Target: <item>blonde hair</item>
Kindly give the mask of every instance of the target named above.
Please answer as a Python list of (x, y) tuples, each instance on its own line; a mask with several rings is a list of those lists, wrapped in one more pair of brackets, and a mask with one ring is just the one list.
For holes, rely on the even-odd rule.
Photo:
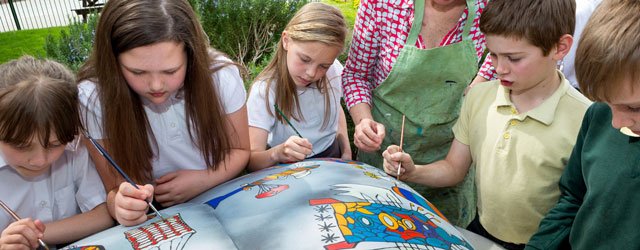
[[(335, 7), (323, 3), (313, 2), (305, 5), (299, 10), (289, 22), (284, 29), (290, 38), (295, 42), (320, 42), (328, 46), (334, 46), (343, 49), (347, 32), (346, 22), (340, 10)], [(276, 53), (274, 57), (261, 73), (257, 76), (256, 81), (262, 80), (266, 82), (266, 89), (269, 90), (275, 82), (275, 102), (285, 115), (296, 120), (303, 120), (304, 118), (300, 110), (299, 102), (295, 84), (289, 73), (287, 66), (287, 54), (281, 38), (276, 47)], [(317, 86), (320, 92), (324, 94), (325, 98), (325, 111), (323, 127), (328, 123), (330, 100), (329, 81), (325, 75), (317, 82)], [(275, 114), (277, 120), (284, 123), (284, 118), (278, 113)], [(265, 102), (269, 106), (269, 95), (266, 95)], [(268, 112), (273, 116), (270, 107), (267, 107)]]
[(36, 135), (41, 145), (45, 148), (49, 147), (50, 134), (54, 133), (58, 141), (62, 144), (66, 144), (72, 141), (82, 128), (79, 115), (77, 90), (74, 77), (68, 68), (57, 62), (45, 59), (36, 59), (30, 56), (25, 56), (0, 65), (0, 141), (15, 145), (25, 145)]
[[(632, 79), (634, 83), (640, 81), (640, 36), (640, 1), (634, 0), (605, 0), (596, 9), (587, 23), (583, 32), (576, 51), (576, 74), (581, 90), (589, 98), (596, 101), (608, 101), (612, 99), (614, 94), (621, 89), (626, 79)], [(635, 86), (631, 85), (632, 92)]]

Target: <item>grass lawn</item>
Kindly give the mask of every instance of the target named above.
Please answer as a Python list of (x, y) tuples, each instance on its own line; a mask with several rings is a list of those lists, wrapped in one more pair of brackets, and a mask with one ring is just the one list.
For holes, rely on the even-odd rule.
[(344, 16), (347, 21), (347, 25), (350, 31), (354, 28), (353, 27), (356, 15), (357, 9), (353, 7), (353, 0), (322, 0), (322, 2), (330, 5), (335, 6), (341, 10)]
[(347, 58), (348, 50), (351, 42), (352, 36), (352, 32), (357, 12), (357, 8), (354, 5), (354, 0), (322, 0), (321, 2), (337, 7), (341, 10), (347, 22), (348, 32), (345, 47), (345, 49), (341, 55), (339, 55), (338, 60), (344, 64)]
[(10, 60), (18, 58), (23, 55), (27, 54), (39, 57), (45, 57), (44, 46), (46, 37), (50, 34), (55, 36), (59, 36), (61, 30), (67, 27), (54, 27), (52, 28), (4, 32), (0, 33), (0, 41), (2, 41), (2, 46), (0, 46), (0, 64)]

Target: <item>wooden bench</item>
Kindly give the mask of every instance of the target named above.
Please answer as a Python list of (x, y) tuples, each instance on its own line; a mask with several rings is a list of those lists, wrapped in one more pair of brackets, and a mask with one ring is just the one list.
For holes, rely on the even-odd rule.
[(82, 19), (84, 23), (86, 23), (88, 14), (97, 13), (99, 13), (103, 7), (104, 6), (93, 6), (91, 7), (85, 7), (77, 9), (73, 9), (73, 10), (77, 15), (82, 16)]
[(104, 5), (104, 3), (97, 3), (97, 0), (82, 0), (82, 8), (74, 9), (72, 9), (77, 15), (82, 16), (82, 19), (85, 24), (87, 21), (87, 16), (90, 14), (95, 13), (99, 13), (102, 9)]

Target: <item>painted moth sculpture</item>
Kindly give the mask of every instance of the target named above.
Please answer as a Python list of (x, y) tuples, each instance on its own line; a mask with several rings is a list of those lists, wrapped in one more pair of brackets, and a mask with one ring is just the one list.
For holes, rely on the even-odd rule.
[(86, 238), (70, 245), (65, 249), (171, 249), (175, 250), (188, 249), (324, 249), (328, 250), (353, 249), (474, 249), (456, 228), (451, 225), (434, 206), (403, 183), (387, 175), (383, 171), (359, 162), (333, 159), (314, 159), (291, 164), (283, 164), (243, 176), (218, 186), (183, 204), (164, 209), (162, 213), (171, 217), (167, 219), (153, 218), (142, 224), (134, 227), (117, 226)]

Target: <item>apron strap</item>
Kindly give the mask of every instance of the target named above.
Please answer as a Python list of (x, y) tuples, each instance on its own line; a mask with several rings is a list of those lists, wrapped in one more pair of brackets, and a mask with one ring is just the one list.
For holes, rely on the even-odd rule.
[[(414, 18), (409, 35), (409, 36), (405, 45), (409, 45), (411, 46), (415, 45), (416, 42), (419, 34), (421, 30), (423, 17), (424, 15), (424, 9), (425, 1), (427, 0), (415, 0), (414, 3)], [(421, 10), (419, 11), (416, 10)]]
[(468, 11), (467, 18), (463, 31), (463, 34), (462, 39), (465, 40), (469, 39), (470, 30), (473, 25), (473, 22), (476, 16), (477, 9), (477, 5), (474, 3), (478, 0), (467, 0), (466, 2)]
[[(424, 10), (425, 0), (414, 0), (414, 18), (409, 34), (409, 36), (406, 42), (406, 45), (415, 45), (422, 26), (422, 22), (424, 14)], [(467, 18), (463, 31), (463, 40), (468, 40), (471, 27), (473, 26), (473, 22), (476, 16), (477, 7), (475, 3), (476, 0), (467, 0), (466, 2), (468, 11)]]

